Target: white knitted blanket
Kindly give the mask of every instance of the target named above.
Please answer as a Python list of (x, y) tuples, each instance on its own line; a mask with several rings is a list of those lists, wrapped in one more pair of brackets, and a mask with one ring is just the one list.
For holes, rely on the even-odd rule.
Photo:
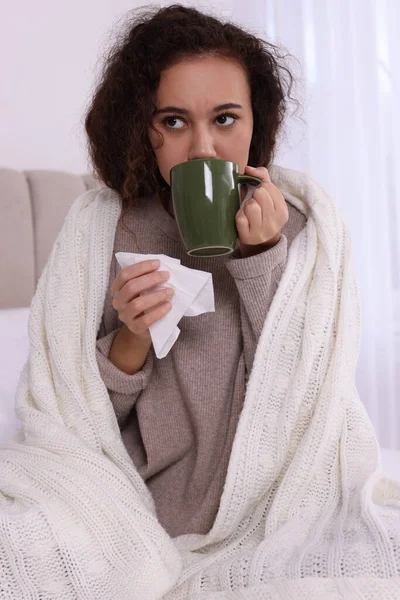
[(270, 175), (289, 201), (307, 216), (307, 225), (291, 245), (287, 266), (273, 301), (260, 338), (231, 455), (225, 486), (215, 523), (208, 535), (187, 535), (171, 539), (157, 521), (153, 501), (124, 446), (106, 387), (101, 379), (95, 358), (95, 342), (104, 304), (116, 225), (121, 210), (116, 195), (106, 188), (85, 193), (76, 200), (55, 243), (32, 304), (29, 327), (31, 350), (17, 390), (17, 416), (23, 421), (19, 438), (0, 447), (0, 600), (110, 600), (195, 599), (326, 600), (339, 598), (400, 599), (400, 484), (383, 477), (378, 443), (371, 423), (358, 396), (354, 381), (360, 334), (359, 298), (352, 269), (350, 236), (336, 208), (324, 191), (304, 174), (273, 166)]

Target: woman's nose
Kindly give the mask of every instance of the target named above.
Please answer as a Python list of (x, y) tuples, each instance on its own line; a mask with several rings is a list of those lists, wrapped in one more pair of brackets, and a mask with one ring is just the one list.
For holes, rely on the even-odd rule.
[(194, 133), (191, 142), (188, 160), (203, 158), (214, 158), (218, 155), (215, 150), (213, 137), (212, 137), (211, 133), (203, 130), (204, 131)]

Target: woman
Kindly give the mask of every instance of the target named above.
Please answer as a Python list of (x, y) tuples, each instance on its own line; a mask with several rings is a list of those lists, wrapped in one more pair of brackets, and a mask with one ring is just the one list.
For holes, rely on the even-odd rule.
[[(354, 386), (360, 336), (359, 298), (351, 264), (351, 237), (334, 203), (308, 175), (270, 164), (286, 103), (284, 74), (273, 48), (239, 28), (180, 5), (146, 13), (134, 23), (111, 56), (85, 120), (93, 162), (105, 186), (82, 194), (72, 205), (39, 282), (31, 307), (29, 360), (23, 370), (16, 400), (17, 414), (22, 423), (21, 440), (0, 449), (0, 596), (7, 598), (43, 597), (132, 600), (231, 598), (296, 600), (300, 598), (400, 598), (400, 485), (383, 477), (376, 434)], [(257, 175), (263, 180), (235, 216), (240, 239), (233, 256), (201, 259), (185, 255), (175, 224), (169, 191), (169, 170), (174, 164), (208, 156), (236, 161), (241, 171)], [(216, 311), (180, 321), (181, 334), (166, 357), (157, 361), (150, 344), (149, 325), (164, 316), (169, 299), (150, 290), (161, 280), (157, 265), (142, 264), (117, 271), (114, 254), (120, 251), (170, 255), (189, 267), (213, 273)]]
[[(171, 536), (187, 533), (206, 533), (212, 527), (223, 488), (231, 449), (260, 332), (283, 271), (291, 242), (305, 224), (305, 216), (287, 202), (270, 180), (268, 170), (286, 105), (284, 70), (279, 64), (275, 48), (238, 28), (192, 9), (177, 5), (146, 13), (131, 26), (124, 40), (110, 57), (87, 116), (86, 125), (92, 158), (99, 177), (120, 194), (124, 204), (126, 232), (120, 222), (116, 233), (113, 254), (121, 251), (163, 254), (180, 259), (183, 266), (212, 272), (217, 312), (182, 318), (180, 337), (164, 360), (155, 359), (148, 328), (171, 308), (171, 288), (139, 296), (170, 276), (148, 261), (117, 271), (115, 256), (111, 260), (109, 287), (97, 343), (99, 369), (109, 391), (126, 448), (151, 491), (159, 520)], [(236, 162), (240, 171), (262, 178), (262, 183), (236, 215), (239, 244), (234, 256), (199, 259), (186, 255), (174, 218), (170, 190), (170, 169), (176, 164), (200, 158), (219, 158)]]

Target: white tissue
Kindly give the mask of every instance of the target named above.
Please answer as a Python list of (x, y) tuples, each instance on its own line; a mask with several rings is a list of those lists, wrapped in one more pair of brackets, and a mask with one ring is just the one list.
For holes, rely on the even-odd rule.
[(151, 291), (152, 292), (169, 287), (174, 288), (175, 292), (174, 296), (169, 300), (172, 305), (171, 310), (155, 323), (151, 325), (149, 329), (155, 353), (158, 358), (164, 358), (168, 353), (180, 334), (180, 330), (177, 325), (183, 316), (195, 316), (207, 312), (215, 312), (214, 291), (211, 273), (189, 268), (180, 264), (180, 260), (161, 254), (143, 254), (120, 252), (115, 255), (118, 263), (123, 268), (147, 260), (160, 259), (160, 266), (158, 270), (171, 272), (170, 278), (164, 283), (156, 285)]

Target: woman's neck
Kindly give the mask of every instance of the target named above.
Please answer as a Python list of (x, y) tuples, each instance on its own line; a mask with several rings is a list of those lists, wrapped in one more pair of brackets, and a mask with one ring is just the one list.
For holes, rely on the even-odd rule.
[(160, 196), (161, 202), (166, 211), (175, 219), (174, 215), (172, 197), (170, 192), (170, 188), (166, 188), (168, 189), (163, 190), (160, 192)]

